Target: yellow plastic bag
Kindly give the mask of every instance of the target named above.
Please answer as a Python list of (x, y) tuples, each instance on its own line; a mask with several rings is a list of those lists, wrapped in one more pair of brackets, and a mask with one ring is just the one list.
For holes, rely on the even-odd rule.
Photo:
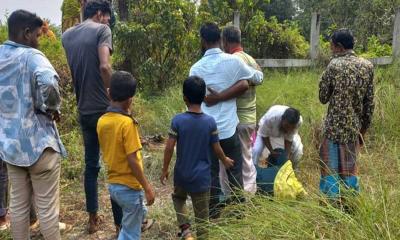
[(292, 200), (296, 199), (301, 196), (303, 196), (307, 194), (303, 186), (297, 178), (293, 169), (292, 163), (289, 159), (281, 168), (278, 172), (275, 179), (274, 184), (274, 195), (277, 199), (282, 200)]

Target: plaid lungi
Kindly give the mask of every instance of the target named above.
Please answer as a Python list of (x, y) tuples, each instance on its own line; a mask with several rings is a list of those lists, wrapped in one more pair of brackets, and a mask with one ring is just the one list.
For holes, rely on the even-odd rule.
[(343, 144), (334, 143), (334, 142), (326, 138), (325, 137), (320, 148), (321, 168), (321, 174), (324, 176), (335, 174), (338, 174), (342, 177), (358, 175), (357, 166), (356, 162), (359, 146), (358, 141), (353, 143)]
[(321, 175), (320, 190), (324, 193), (331, 197), (337, 197), (340, 193), (340, 184), (343, 183), (347, 188), (352, 189), (358, 191), (359, 189), (357, 174), (358, 174), (357, 163), (357, 156), (359, 148), (359, 143), (358, 141), (351, 143), (343, 144), (339, 144), (325, 138), (322, 143), (320, 150), (320, 157)]

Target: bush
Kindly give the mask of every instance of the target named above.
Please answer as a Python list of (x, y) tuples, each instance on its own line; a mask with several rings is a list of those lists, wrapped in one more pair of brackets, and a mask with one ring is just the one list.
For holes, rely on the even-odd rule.
[(0, 21), (0, 42), (1, 44), (8, 39), (8, 30), (6, 25), (3, 25)]
[(80, 19), (80, 5), (78, 0), (64, 0), (61, 8), (62, 14), (62, 29), (63, 33), (64, 31), (78, 23), (79, 23)]
[(256, 58), (304, 58), (308, 56), (309, 45), (299, 31), (298, 26), (290, 22), (279, 23), (275, 17), (270, 18), (268, 21), (264, 18), (264, 14), (262, 12), (258, 12), (246, 25), (243, 32), (243, 42), (248, 52)]
[(128, 22), (118, 23), (115, 29), (115, 35), (114, 39), (116, 52), (114, 58), (116, 67), (131, 71), (138, 80), (140, 89), (152, 94), (157, 93), (183, 80), (188, 74), (189, 68), (199, 54), (199, 41), (195, 30), (196, 22), (196, 8), (193, 2), (178, 0), (170, 1), (164, 0), (157, 1), (145, 1), (132, 5), (130, 10), (131, 14)]
[[(383, 43), (381, 43), (377, 36), (374, 35), (368, 38), (367, 48), (367, 51), (360, 54), (362, 57), (369, 58), (373, 58), (387, 56), (391, 56), (392, 54), (392, 48), (390, 45)], [(361, 50), (363, 49), (359, 49), (359, 52), (363, 51)]]
[(247, 52), (254, 57), (259, 58), (303, 58), (307, 57), (309, 46), (305, 39), (300, 33), (299, 27), (293, 22), (287, 21), (280, 23), (275, 16), (268, 19), (265, 18), (265, 13), (262, 11), (268, 1), (262, 0), (247, 0), (237, 1), (213, 0), (201, 5), (199, 12), (208, 12), (212, 17), (208, 19), (216, 21), (222, 26), (232, 22), (234, 9), (239, 9), (240, 15), (240, 23), (242, 34), (243, 44)]

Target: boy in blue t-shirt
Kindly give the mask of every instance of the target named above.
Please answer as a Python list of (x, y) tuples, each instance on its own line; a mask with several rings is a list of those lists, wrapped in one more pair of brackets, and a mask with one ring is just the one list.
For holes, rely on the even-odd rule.
[(190, 229), (190, 224), (186, 207), (187, 196), (191, 196), (196, 222), (198, 223), (197, 234), (198, 238), (207, 238), (207, 229), (201, 223), (207, 222), (209, 218), (209, 207), (211, 180), (211, 170), (210, 151), (213, 150), (226, 168), (232, 167), (234, 163), (232, 159), (226, 157), (219, 143), (217, 126), (215, 120), (210, 116), (202, 113), (201, 108), (206, 92), (206, 86), (204, 80), (196, 76), (192, 76), (185, 80), (183, 86), (183, 98), (188, 108), (187, 112), (175, 116), (172, 121), (171, 128), (165, 150), (164, 157), (164, 164), (162, 174), (160, 178), (162, 185), (169, 176), (169, 166), (174, 150), (175, 145), (177, 142), (177, 157), (174, 172), (174, 192), (172, 196), (175, 210), (177, 214), (177, 220), (181, 231), (179, 235), (184, 239), (193, 239)]

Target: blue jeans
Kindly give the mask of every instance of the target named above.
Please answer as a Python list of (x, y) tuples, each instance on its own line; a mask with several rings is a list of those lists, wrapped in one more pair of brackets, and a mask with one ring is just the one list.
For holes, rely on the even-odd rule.
[[(97, 114), (83, 115), (79, 115), (79, 120), (83, 136), (85, 152), (85, 163), (84, 184), (86, 200), (86, 208), (87, 212), (92, 213), (96, 213), (98, 210), (98, 185), (97, 181), (100, 168), (100, 150), (97, 132), (97, 125), (98, 119), (105, 113), (95, 113)], [(112, 199), (111, 199), (113, 214), (114, 212), (114, 223), (119, 226), (120, 224), (120, 219), (116, 213), (122, 212), (118, 205), (114, 203)]]
[(141, 190), (135, 190), (126, 186), (118, 184), (109, 184), (108, 188), (112, 199), (122, 208), (123, 215), (122, 222), (122, 227), (117, 240), (139, 240), (141, 236), (141, 227), (147, 213), (147, 209), (144, 203), (144, 192)]

